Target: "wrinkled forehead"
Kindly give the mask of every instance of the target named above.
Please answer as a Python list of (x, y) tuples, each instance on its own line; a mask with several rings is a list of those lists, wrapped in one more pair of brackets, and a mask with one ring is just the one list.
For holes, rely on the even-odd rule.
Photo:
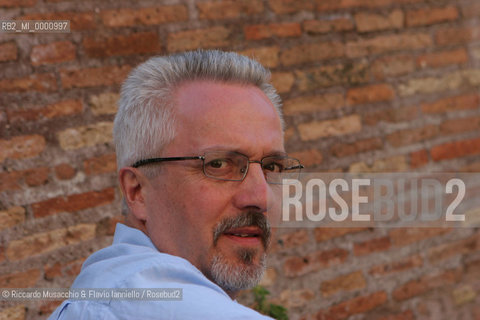
[(174, 97), (177, 140), (183, 143), (188, 143), (180, 140), (189, 140), (190, 144), (205, 147), (212, 144), (223, 144), (230, 145), (234, 148), (246, 147), (247, 143), (253, 146), (268, 147), (270, 144), (272, 149), (283, 149), (283, 135), (280, 118), (273, 104), (259, 88), (252, 85), (247, 85), (205, 81), (193, 81), (180, 85), (175, 91)]

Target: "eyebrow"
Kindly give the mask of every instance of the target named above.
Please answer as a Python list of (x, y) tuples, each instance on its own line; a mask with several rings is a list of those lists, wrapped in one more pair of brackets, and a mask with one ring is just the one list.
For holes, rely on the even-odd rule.
[[(204, 149), (199, 152), (203, 153), (215, 151), (221, 151), (234, 152), (242, 154), (250, 158), (250, 156), (240, 149), (235, 149), (229, 148), (225, 146), (213, 146)], [(262, 158), (272, 156), (287, 156), (287, 154), (285, 151), (275, 150), (265, 154), (265, 152), (262, 156)]]

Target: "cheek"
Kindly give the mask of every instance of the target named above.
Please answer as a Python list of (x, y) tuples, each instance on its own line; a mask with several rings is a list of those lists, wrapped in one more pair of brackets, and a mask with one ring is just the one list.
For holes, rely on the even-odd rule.
[(209, 182), (205, 184), (200, 184), (191, 194), (191, 198), (185, 200), (189, 202), (195, 211), (199, 211), (198, 213), (203, 221), (218, 221), (218, 218), (222, 216), (228, 209), (231, 203), (231, 196), (228, 192), (228, 188), (219, 183), (218, 184), (214, 181), (213, 183)]

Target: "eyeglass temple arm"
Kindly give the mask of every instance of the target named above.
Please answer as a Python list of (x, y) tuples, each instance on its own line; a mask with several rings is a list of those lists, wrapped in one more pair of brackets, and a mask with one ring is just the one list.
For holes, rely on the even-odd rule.
[(155, 158), (140, 160), (136, 162), (132, 165), (133, 168), (137, 168), (144, 165), (152, 163), (155, 163), (167, 161), (173, 161), (192, 160), (198, 160), (196, 159), (203, 160), (205, 156), (194, 156), (192, 157), (177, 157), (159, 158)]

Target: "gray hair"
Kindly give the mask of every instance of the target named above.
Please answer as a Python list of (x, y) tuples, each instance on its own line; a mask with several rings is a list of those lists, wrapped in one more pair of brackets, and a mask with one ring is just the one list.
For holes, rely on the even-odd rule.
[(122, 86), (119, 107), (114, 123), (114, 141), (116, 148), (118, 170), (126, 166), (130, 166), (136, 161), (157, 156), (162, 149), (175, 138), (175, 122), (172, 99), (173, 92), (182, 82), (197, 80), (208, 80), (249, 85), (253, 85), (261, 89), (269, 99), (278, 112), (283, 128), (284, 124), (281, 109), (281, 100), (275, 89), (270, 83), (270, 72), (256, 61), (233, 52), (224, 52), (216, 50), (198, 50), (168, 56), (154, 57), (135, 68), (130, 74)]

